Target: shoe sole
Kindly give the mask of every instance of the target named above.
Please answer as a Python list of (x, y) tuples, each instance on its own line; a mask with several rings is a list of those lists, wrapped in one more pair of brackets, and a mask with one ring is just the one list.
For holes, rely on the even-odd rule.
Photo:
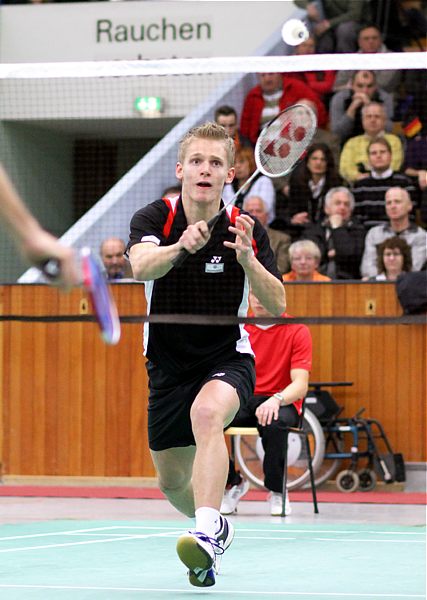
[(180, 560), (186, 565), (188, 569), (196, 574), (196, 575), (203, 571), (211, 570), (214, 560), (212, 556), (199, 545), (196, 539), (191, 535), (183, 535), (178, 539), (176, 549)]
[(210, 587), (215, 585), (215, 577), (212, 569), (209, 569), (204, 576), (205, 571), (198, 577), (205, 576), (204, 580), (199, 579), (194, 571), (189, 571), (188, 575), (190, 584), (196, 587)]

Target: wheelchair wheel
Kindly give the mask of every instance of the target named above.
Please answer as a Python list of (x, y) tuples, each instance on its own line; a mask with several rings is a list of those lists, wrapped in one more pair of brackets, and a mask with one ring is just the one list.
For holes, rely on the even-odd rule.
[(358, 474), (353, 471), (349, 470), (344, 470), (337, 474), (336, 481), (336, 485), (339, 490), (345, 493), (349, 493), (353, 492), (357, 490), (359, 486), (359, 478)]
[(316, 486), (319, 486), (325, 482), (333, 479), (341, 464), (342, 460), (341, 458), (328, 458), (328, 454), (342, 454), (344, 451), (344, 440), (335, 433), (331, 433), (325, 432), (325, 449), (323, 462), (316, 473), (316, 479), (315, 477)]
[[(264, 456), (261, 438), (257, 436), (236, 435), (233, 439), (234, 452), (242, 474), (257, 487), (264, 488), (263, 479), (263, 468), (262, 464)], [(299, 488), (309, 480), (309, 473), (306, 449), (301, 436), (290, 433), (288, 437), (288, 471), (287, 488), (290, 490)], [(306, 408), (304, 415), (303, 429), (307, 432), (311, 451), (313, 471), (316, 473), (323, 461), (324, 447), (324, 434), (317, 417)]]
[(359, 483), (359, 491), (370, 491), (376, 487), (377, 479), (375, 472), (370, 469), (366, 468), (358, 471)]

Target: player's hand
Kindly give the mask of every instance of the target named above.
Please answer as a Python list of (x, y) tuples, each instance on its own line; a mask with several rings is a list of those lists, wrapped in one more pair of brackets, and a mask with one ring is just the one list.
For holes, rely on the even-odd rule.
[(235, 250), (238, 262), (244, 267), (250, 263), (254, 255), (254, 253), (252, 245), (254, 221), (249, 215), (242, 214), (236, 217), (235, 226), (229, 226), (228, 230), (232, 233), (236, 235), (235, 242), (225, 241), (224, 245)]
[(179, 239), (178, 244), (181, 248), (185, 248), (190, 254), (194, 254), (203, 247), (208, 241), (210, 237), (210, 233), (206, 221), (200, 221), (188, 226)]
[(41, 229), (31, 234), (28, 239), (23, 241), (22, 251), (25, 257), (34, 265), (39, 267), (51, 260), (58, 263), (58, 276), (52, 279), (51, 283), (65, 291), (81, 284), (81, 276), (77, 267), (75, 253), (73, 249), (63, 245), (54, 236)]
[(280, 401), (277, 397), (272, 396), (257, 407), (255, 414), (258, 420), (259, 424), (263, 426), (270, 425), (273, 420), (277, 420), (279, 415)]

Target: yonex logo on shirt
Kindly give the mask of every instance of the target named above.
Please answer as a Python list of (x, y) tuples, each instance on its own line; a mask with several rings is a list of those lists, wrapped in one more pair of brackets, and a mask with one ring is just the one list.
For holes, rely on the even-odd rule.
[(222, 256), (213, 256), (211, 260), (211, 263), (220, 263)]

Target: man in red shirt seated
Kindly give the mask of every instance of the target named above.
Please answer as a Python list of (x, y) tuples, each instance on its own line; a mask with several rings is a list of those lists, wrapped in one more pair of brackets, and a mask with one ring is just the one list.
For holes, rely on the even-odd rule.
[[(301, 412), (303, 399), (307, 393), (312, 360), (312, 339), (308, 327), (302, 324), (283, 324), (271, 325), (251, 324), (244, 326), (249, 334), (251, 345), (255, 353), (256, 384), (253, 397), (241, 406), (230, 426), (257, 426), (265, 453), (263, 464), (265, 486), (270, 492), (269, 499), (271, 516), (282, 516), (282, 493), (284, 462), (284, 426), (297, 426)], [(221, 514), (230, 514), (234, 512), (240, 499), (245, 495), (249, 488), (249, 482), (243, 479), (234, 469), (234, 463), (230, 460), (230, 466), (226, 489), (221, 506)], [(250, 306), (255, 317), (265, 317), (272, 316), (251, 292), (250, 297)], [(285, 514), (290, 514), (291, 509), (287, 493), (286, 496)], [(291, 316), (284, 312), (283, 317)]]
[(245, 136), (255, 145), (259, 134), (263, 127), (281, 111), (299, 102), (306, 100), (316, 103), (318, 126), (322, 128), (327, 124), (328, 114), (324, 105), (317, 94), (311, 90), (309, 86), (282, 73), (259, 73), (259, 84), (250, 90), (245, 100), (241, 117), (240, 132)]

